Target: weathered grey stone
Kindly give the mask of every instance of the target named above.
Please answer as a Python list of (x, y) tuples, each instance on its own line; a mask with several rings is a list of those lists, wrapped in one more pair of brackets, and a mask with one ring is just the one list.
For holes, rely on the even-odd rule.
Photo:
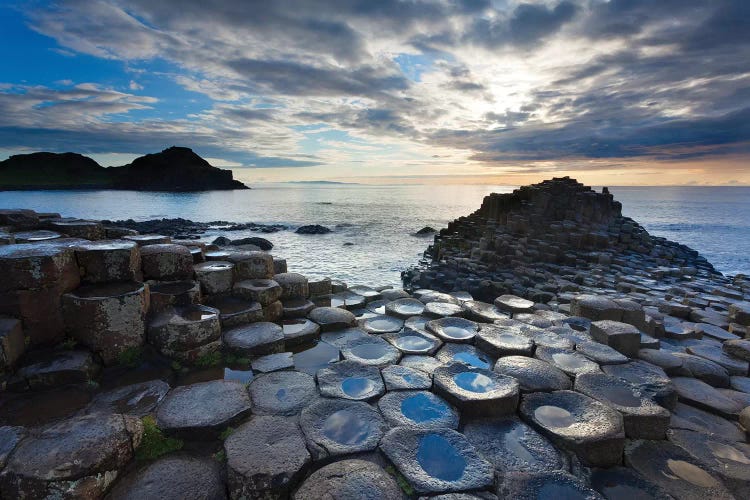
[(150, 301), (149, 287), (141, 283), (113, 283), (83, 286), (62, 296), (63, 313), (66, 329), (71, 336), (97, 353), (106, 364), (114, 364), (123, 352), (140, 346), (144, 343), (146, 326), (146, 316)]
[(282, 301), (283, 309), (283, 318), (289, 319), (300, 318), (304, 318), (317, 306), (313, 302), (307, 299), (295, 298), (297, 299), (285, 299)]
[(524, 356), (531, 356), (533, 351), (534, 343), (532, 339), (517, 333), (510, 329), (501, 326), (482, 324), (475, 338), (475, 343), (478, 348), (496, 358), (515, 355)]
[(381, 370), (381, 374), (385, 383), (386, 391), (410, 390), (430, 389), (432, 385), (432, 380), (428, 374), (419, 370), (400, 365), (389, 365)]
[(425, 306), (423, 302), (413, 298), (400, 298), (391, 302), (386, 305), (386, 313), (397, 318), (406, 319), (413, 316), (419, 316), (424, 312)]
[(635, 439), (663, 439), (670, 422), (670, 412), (647, 398), (640, 395), (637, 387), (622, 379), (602, 373), (586, 373), (576, 377), (574, 389), (605, 404), (620, 412), (623, 417), (625, 433), (628, 438)]
[(140, 443), (143, 430), (141, 422), (137, 418), (114, 414), (96, 414), (75, 417), (37, 430), (21, 441), (12, 453), (0, 478), (0, 491), (4, 498), (100, 498), (124, 467), (133, 457), (134, 450)]
[(629, 358), (616, 350), (606, 345), (595, 342), (586, 341), (576, 343), (576, 352), (582, 354), (599, 365), (616, 364), (620, 364), (628, 362)]
[(472, 345), (448, 343), (439, 350), (435, 358), (442, 363), (447, 364), (455, 362), (459, 362), (472, 367), (492, 370), (495, 362), (492, 358)]
[(596, 341), (609, 346), (615, 349), (625, 355), (632, 358), (637, 356), (640, 345), (640, 333), (637, 328), (629, 324), (616, 321), (606, 320), (596, 321), (592, 323), (590, 332), (592, 336)]
[(310, 294), (309, 292), (308, 281), (306, 277), (297, 273), (287, 273), (274, 274), (273, 280), (280, 284), (282, 289), (281, 300), (283, 301), (289, 299), (304, 299), (308, 298)]
[(670, 410), (674, 407), (677, 401), (677, 394), (674, 386), (671, 380), (661, 368), (641, 360), (635, 360), (627, 363), (615, 365), (606, 365), (602, 367), (603, 371), (608, 374), (625, 380), (638, 387), (646, 395), (654, 400), (658, 404)]
[(750, 326), (750, 302), (739, 302), (730, 304), (728, 308), (729, 318), (734, 322), (744, 326)]
[(294, 495), (294, 500), (323, 499), (332, 499), (391, 500), (402, 500), (404, 496), (395, 480), (379, 466), (371, 462), (353, 459), (335, 462), (324, 467), (311, 474), (300, 487)]
[(85, 384), (94, 378), (99, 371), (99, 367), (94, 361), (90, 353), (86, 351), (76, 350), (69, 351), (44, 351), (36, 352), (26, 360), (24, 365), (18, 368), (15, 377), (25, 382), (32, 389), (47, 387), (58, 387), (69, 384)]
[(431, 430), (406, 427), (396, 427), (386, 434), (379, 445), (381, 449), (418, 493), (435, 493), (484, 489), (492, 485), (494, 472), (492, 464), (483, 459), (464, 436), (451, 429), (437, 429)]
[(509, 356), (498, 359), (494, 367), (494, 371), (503, 375), (517, 378), (521, 392), (553, 391), (572, 388), (572, 383), (568, 376), (561, 370), (546, 362), (538, 359), (522, 356)]
[(368, 403), (336, 399), (322, 399), (302, 410), (300, 417), (300, 425), (306, 437), (309, 448), (315, 460), (341, 455), (375, 450), (387, 429), (387, 425), (378, 411)]
[(258, 322), (232, 328), (223, 332), (222, 338), (225, 349), (240, 356), (250, 355), (255, 356), (283, 352), (285, 347), (284, 340), (284, 336), (282, 327), (274, 323), (266, 322)]
[(132, 472), (118, 481), (106, 498), (110, 500), (138, 500), (148, 498), (157, 498), (165, 500), (222, 500), (226, 498), (226, 494), (219, 463), (209, 458), (201, 458), (184, 455), (170, 456), (159, 459), (142, 468)]
[(206, 301), (205, 305), (209, 306), (218, 310), (222, 329), (226, 329), (250, 323), (255, 323), (264, 319), (263, 310), (260, 303), (230, 296), (220, 296)]
[(175, 281), (161, 282), (149, 281), (150, 299), (149, 316), (154, 317), (160, 313), (171, 309), (175, 307), (185, 307), (201, 303), (201, 297), (200, 285), (194, 281)]
[(537, 346), (535, 353), (535, 357), (547, 362), (561, 370), (571, 377), (575, 377), (584, 373), (596, 373), (601, 371), (598, 364), (577, 352), (573, 351), (542, 346)]
[(364, 338), (348, 342), (341, 348), (341, 352), (344, 358), (350, 360), (366, 365), (382, 367), (391, 364), (397, 363), (401, 356), (401, 352), (389, 343), (381, 338), (369, 335), (368, 338)]
[(157, 425), (166, 432), (189, 436), (194, 439), (198, 436), (216, 436), (223, 429), (234, 424), (250, 413), (250, 399), (244, 384), (233, 381), (216, 380), (178, 387), (169, 392), (159, 405), (156, 414)]
[(269, 373), (274, 371), (290, 369), (294, 367), (293, 353), (289, 352), (284, 352), (280, 353), (270, 354), (252, 360), (251, 367), (254, 372), (265, 373)]
[(262, 498), (275, 499), (287, 498), (288, 493), (304, 475), (311, 462), (311, 456), (305, 446), (305, 441), (296, 419), (292, 417), (266, 416), (254, 416), (247, 422), (238, 427), (223, 443), (227, 459), (227, 476), (230, 498)]
[(443, 365), (433, 357), (429, 356), (415, 355), (405, 355), (399, 363), (402, 366), (413, 368), (423, 372), (431, 376), (436, 368)]
[(348, 291), (350, 292), (364, 297), (367, 303), (378, 300), (382, 299), (381, 293), (371, 287), (359, 285), (359, 286), (348, 287)]
[(459, 317), (465, 315), (465, 310), (461, 305), (444, 302), (430, 302), (425, 305), (424, 314), (425, 315), (432, 318), (449, 317)]
[(284, 321), (282, 325), (285, 345), (289, 346), (307, 343), (315, 340), (320, 337), (320, 326), (308, 319), (290, 319)]
[(83, 238), (90, 240), (100, 240), (104, 239), (106, 233), (101, 223), (96, 221), (91, 221), (76, 219), (70, 220), (51, 220), (47, 222), (48, 226), (52, 229), (71, 237)]
[(703, 433), (707, 435), (715, 435), (725, 440), (734, 441), (745, 441), (745, 434), (736, 424), (716, 415), (693, 407), (682, 403), (678, 403), (672, 411), (670, 423), (670, 429), (685, 429)]
[(283, 316), (283, 303), (280, 301), (276, 301), (264, 306), (263, 307), (263, 320), (269, 322), (280, 322)]
[(194, 268), (196, 279), (200, 284), (202, 292), (209, 295), (227, 293), (231, 291), (234, 283), (234, 266), (231, 262), (221, 261), (210, 261), (197, 264)]
[(592, 470), (589, 479), (592, 487), (602, 494), (606, 499), (621, 500), (640, 498), (648, 498), (656, 500), (673, 500), (670, 496), (660, 488), (639, 474), (628, 468), (619, 466), (607, 469), (596, 469)]
[(234, 294), (247, 300), (257, 302), (264, 306), (277, 301), (281, 298), (282, 290), (281, 286), (275, 281), (271, 279), (250, 279), (237, 282), (234, 286), (233, 291)]
[(317, 307), (308, 314), (309, 319), (320, 325), (322, 332), (340, 330), (354, 325), (356, 320), (354, 315), (350, 312), (341, 308), (331, 307)]
[(617, 303), (610, 299), (602, 296), (594, 295), (579, 295), (572, 300), (570, 309), (571, 315), (584, 317), (596, 321), (604, 320), (621, 321), (623, 314), (623, 310)]
[(724, 329), (714, 325), (706, 323), (699, 323), (695, 324), (696, 331), (700, 334), (718, 340), (723, 341), (727, 341), (740, 339), (740, 337), (731, 333)]
[(448, 317), (429, 321), (426, 325), (427, 330), (434, 334), (446, 342), (456, 342), (471, 343), (479, 330), (477, 323), (463, 318)]
[(385, 315), (376, 315), (359, 321), (359, 326), (365, 331), (372, 334), (383, 334), (397, 332), (403, 329), (404, 321), (400, 319)]
[(26, 434), (25, 428), (18, 426), (0, 426), (0, 473), (5, 466), (8, 458), (10, 454), (14, 449), (18, 443)]
[(124, 240), (102, 240), (84, 243), (75, 247), (75, 255), (81, 272), (82, 280), (89, 283), (102, 283), (116, 281), (141, 281), (141, 258), (139, 249), (135, 242)]
[(141, 248), (141, 261), (144, 277), (148, 279), (167, 280), (175, 280), (188, 279), (192, 278), (193, 272), (193, 257), (188, 248), (184, 246), (175, 244), (156, 244), (146, 246)]
[(559, 451), (545, 438), (514, 415), (500, 418), (472, 420), (464, 426), (463, 433), (481, 455), (492, 464), (498, 472), (521, 471), (533, 471), (538, 472), (568, 469), (568, 461), (566, 456)]
[(319, 279), (308, 279), (308, 287), (310, 296), (317, 297), (315, 296), (329, 295), (332, 293), (331, 286), (331, 278), (321, 278)]
[(187, 354), (190, 350), (206, 345), (219, 339), (221, 334), (221, 330), (218, 310), (206, 306), (194, 305), (182, 308), (178, 308), (163, 312), (150, 323), (148, 329), (149, 342), (166, 355), (176, 357), (189, 362), (195, 361), (192, 356)]
[(689, 454), (681, 448), (671, 443), (664, 441), (639, 440), (631, 442), (625, 447), (625, 463), (648, 480), (657, 485), (674, 498), (687, 499), (729, 499), (734, 498), (726, 489), (719, 478), (711, 473)]
[(14, 367), (26, 349), (24, 337), (20, 320), (9, 318), (0, 318), (0, 372)]
[(747, 376), (750, 370), (750, 362), (730, 356), (723, 351), (720, 343), (712, 344), (704, 341), (700, 344), (692, 345), (687, 348), (688, 353), (707, 359), (723, 367), (728, 371), (730, 375), (734, 375)]
[(378, 397), (385, 393), (385, 387), (378, 368), (361, 364), (353, 361), (344, 360), (330, 365), (318, 371), (316, 376), (321, 396), (362, 401), (369, 401)]
[(350, 310), (354, 310), (364, 308), (367, 302), (366, 298), (358, 294), (346, 290), (332, 295), (331, 296), (331, 306)]
[(460, 301), (451, 295), (450, 294), (434, 290), (426, 289), (421, 289), (414, 291), (413, 295), (418, 299), (425, 304), (432, 302), (443, 302), (447, 303), (460, 304)]
[(584, 500), (604, 500), (602, 496), (595, 491), (589, 488), (580, 480), (571, 474), (559, 470), (555, 471), (540, 472), (512, 471), (501, 474), (496, 494), (501, 498), (511, 498), (521, 500), (535, 500), (543, 498), (572, 498)]
[(466, 416), (500, 416), (514, 413), (518, 405), (519, 397), (519, 383), (515, 378), (499, 374), (487, 369), (471, 367), (462, 363), (452, 363), (435, 370), (433, 376), (434, 388), (435, 392), (454, 405)]
[(383, 336), (384, 340), (385, 339), (405, 354), (432, 354), (444, 344), (436, 337), (428, 333), (405, 328), (401, 331), (396, 333), (390, 333)]
[(135, 234), (133, 235), (124, 235), (122, 239), (133, 241), (140, 247), (144, 247), (149, 245), (160, 244), (168, 244), (172, 241), (171, 237), (163, 235), (153, 234)]
[(294, 371), (279, 371), (260, 375), (254, 378), (250, 385), (249, 390), (253, 405), (253, 413), (263, 415), (284, 415), (289, 416), (298, 414), (301, 410), (313, 402), (319, 396), (313, 377), (305, 373)]
[(427, 429), (446, 428), (457, 429), (460, 417), (458, 411), (444, 399), (430, 392), (424, 390), (414, 391), (405, 391), (389, 392), (378, 401), (378, 407), (385, 418), (392, 427), (405, 426)]
[(93, 413), (97, 412), (125, 414), (140, 417), (147, 415), (152, 412), (169, 391), (169, 384), (161, 380), (149, 381), (126, 386), (97, 394), (86, 409), (87, 413)]
[(585, 465), (609, 467), (621, 462), (625, 439), (623, 419), (619, 412), (587, 396), (571, 391), (557, 391), (550, 393), (535, 393), (523, 395), (520, 407), (520, 414), (527, 422), (558, 445), (575, 453)]
[(742, 360), (746, 361), (750, 361), (750, 340), (738, 339), (736, 340), (728, 340), (723, 343), (723, 350), (729, 355)]
[(495, 321), (508, 318), (508, 315), (503, 312), (494, 305), (485, 302), (474, 300), (469, 300), (462, 303), (462, 307), (464, 308), (466, 318), (478, 322), (491, 323)]
[(685, 377), (674, 377), (672, 380), (675, 386), (679, 400), (692, 405), (711, 412), (716, 413), (727, 418), (736, 418), (742, 408), (739, 403), (724, 396), (714, 388), (706, 383), (696, 379)]
[(501, 295), (494, 300), (494, 305), (500, 310), (514, 315), (520, 313), (531, 312), (535, 302), (513, 295)]
[(270, 254), (259, 251), (239, 251), (237, 252), (231, 252), (226, 258), (227, 261), (232, 262), (235, 266), (235, 277), (236, 281), (260, 279), (271, 279), (274, 274), (274, 267), (273, 258)]

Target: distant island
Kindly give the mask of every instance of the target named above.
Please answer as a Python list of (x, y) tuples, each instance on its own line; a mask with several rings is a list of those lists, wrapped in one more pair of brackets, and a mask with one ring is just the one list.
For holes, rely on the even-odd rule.
[(215, 168), (189, 148), (173, 146), (158, 153), (141, 156), (128, 165), (117, 167), (103, 167), (91, 158), (75, 153), (56, 153), (42, 152), (12, 156), (6, 160), (0, 162), (0, 190), (65, 190), (100, 189), (185, 192), (215, 190), (250, 189), (242, 183), (234, 179), (231, 170)]

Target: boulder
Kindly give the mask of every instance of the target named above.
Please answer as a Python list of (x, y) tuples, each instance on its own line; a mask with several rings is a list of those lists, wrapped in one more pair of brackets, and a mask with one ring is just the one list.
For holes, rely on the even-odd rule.
[(171, 244), (153, 244), (141, 248), (141, 260), (144, 277), (148, 279), (165, 280), (175, 280), (188, 279), (192, 278), (194, 268), (193, 265), (193, 257), (189, 249), (183, 245)]

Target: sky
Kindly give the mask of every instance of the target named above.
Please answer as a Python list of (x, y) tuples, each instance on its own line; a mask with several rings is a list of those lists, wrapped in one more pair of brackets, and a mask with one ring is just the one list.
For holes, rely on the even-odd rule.
[(175, 145), (189, 147), (216, 166), (233, 169), (235, 176), (246, 183), (309, 180), (375, 183), (465, 183), (518, 185), (567, 174), (592, 185), (750, 185), (750, 0), (329, 0), (135, 0), (1, 1), (0, 10), (0, 157), (41, 150), (87, 154), (105, 166), (126, 164), (138, 156)]

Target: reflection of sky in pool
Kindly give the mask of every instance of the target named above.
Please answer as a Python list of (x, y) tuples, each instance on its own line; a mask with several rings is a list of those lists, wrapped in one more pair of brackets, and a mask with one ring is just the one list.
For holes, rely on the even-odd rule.
[(474, 336), (475, 332), (472, 330), (456, 326), (445, 326), (441, 328), (443, 335), (449, 338), (459, 340), (468, 339)]
[(372, 393), (375, 388), (375, 382), (367, 378), (357, 377), (351, 377), (344, 380), (341, 384), (341, 388), (344, 393), (345, 394), (353, 398), (357, 398), (365, 396), (370, 393)]
[(387, 354), (387, 348), (385, 345), (377, 343), (364, 343), (350, 348), (350, 352), (355, 356), (361, 359), (367, 359), (371, 360), (383, 357)]
[(486, 360), (470, 352), (464, 351), (456, 353), (453, 357), (453, 360), (464, 363), (471, 366), (479, 368), (489, 368), (489, 362)]
[(425, 394), (420, 393), (406, 398), (401, 402), (401, 411), (403, 415), (415, 422), (420, 423), (439, 419), (449, 414), (449, 409), (447, 405), (435, 397), (430, 397)]
[(493, 389), (495, 385), (492, 379), (480, 373), (468, 372), (463, 372), (455, 375), (453, 379), (457, 386), (468, 391), (479, 393), (484, 393)]
[(575, 420), (570, 412), (560, 407), (548, 405), (544, 405), (536, 409), (534, 413), (536, 420), (546, 427), (554, 427), (561, 428), (568, 427), (573, 424)]
[(343, 409), (331, 414), (325, 421), (323, 425), (323, 434), (328, 438), (338, 443), (348, 445), (360, 444), (366, 440), (370, 432), (369, 423), (360, 416), (352, 411), (347, 409)]
[(410, 335), (404, 336), (398, 338), (394, 341), (397, 347), (406, 350), (416, 352), (414, 351), (427, 352), (432, 347), (432, 343), (426, 339), (422, 337), (414, 335)]
[(323, 368), (334, 362), (339, 361), (339, 350), (335, 347), (325, 342), (318, 342), (314, 347), (297, 353), (293, 355), (294, 365), (297, 370), (313, 375), (321, 368)]
[(421, 438), (417, 452), (417, 461), (425, 472), (431, 476), (446, 481), (455, 481), (460, 479), (464, 474), (466, 463), (465, 459), (461, 456), (453, 445), (442, 436), (435, 434), (427, 434)]

